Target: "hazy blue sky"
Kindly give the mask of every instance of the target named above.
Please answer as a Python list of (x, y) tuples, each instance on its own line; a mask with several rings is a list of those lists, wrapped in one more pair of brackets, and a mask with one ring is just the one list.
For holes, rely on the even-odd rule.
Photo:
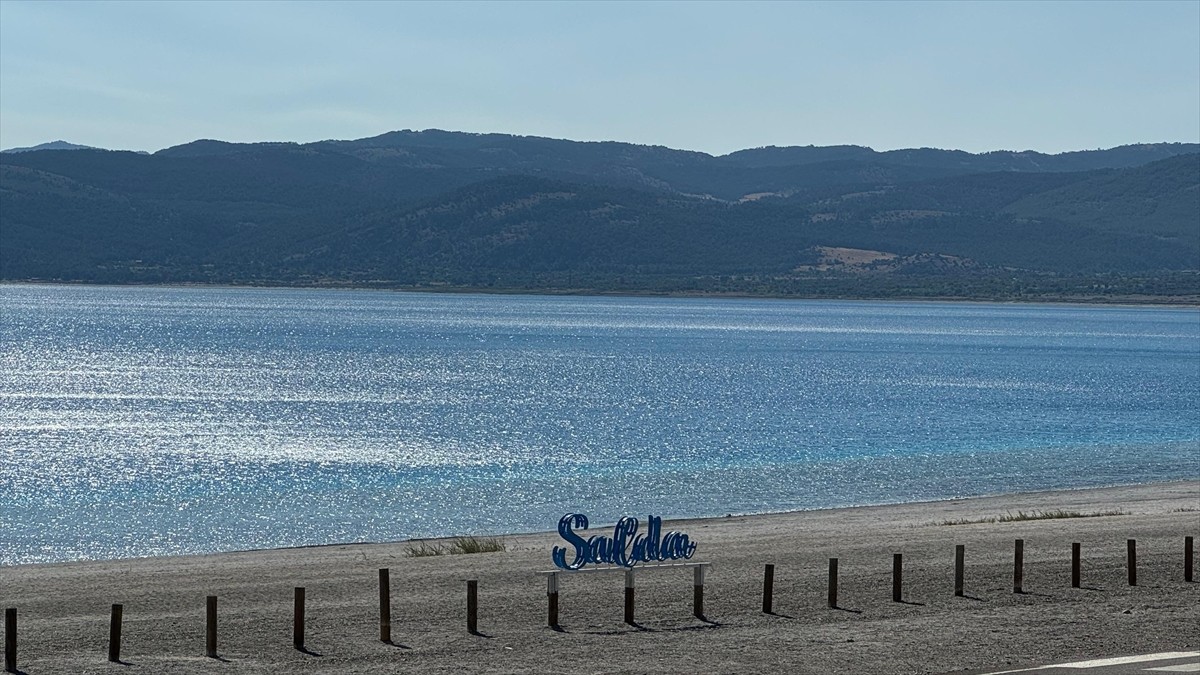
[(204, 137), (235, 141), (357, 138), (403, 128), (502, 132), (590, 140), (618, 140), (719, 153), (761, 145), (860, 144), (882, 149), (927, 146), (972, 150), (1032, 149), (1050, 152), (1159, 141), (1200, 141), (1200, 1), (1159, 2), (713, 3), (590, 3), (42, 2), (0, 0), (0, 147), (25, 146), (55, 139), (112, 148), (154, 150)]

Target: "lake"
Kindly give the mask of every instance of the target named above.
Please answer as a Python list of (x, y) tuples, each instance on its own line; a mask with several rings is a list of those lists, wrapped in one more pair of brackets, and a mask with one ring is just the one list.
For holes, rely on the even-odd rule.
[(565, 512), (583, 512), (598, 524), (627, 515), (675, 518), (883, 503), (1200, 477), (1200, 311), (1193, 308), (709, 299), (447, 295), (363, 291), (2, 285), (0, 297), (0, 564), (142, 556), (462, 534), (493, 534), (552, 529)]

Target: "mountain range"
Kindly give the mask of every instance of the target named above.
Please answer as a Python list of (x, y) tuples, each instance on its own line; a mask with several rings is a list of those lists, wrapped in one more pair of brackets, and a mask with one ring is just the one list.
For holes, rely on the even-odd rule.
[(27, 147), (17, 147), (1, 150), (0, 153), (16, 153), (47, 150), (69, 150), (92, 149), (100, 149), (90, 146), (75, 144), (60, 140), (58, 140)]
[(719, 293), (838, 297), (962, 297), (1008, 299), (1157, 299), (1195, 301), (1200, 295), (1200, 144), (1165, 143), (1056, 154), (915, 149), (880, 152), (858, 146), (756, 148), (719, 156), (655, 146), (429, 130), (405, 131), (350, 141), (245, 144), (201, 140), (148, 154), (119, 151), (38, 148), (0, 154), (0, 279), (114, 283), (197, 283), (447, 288), (507, 291)]

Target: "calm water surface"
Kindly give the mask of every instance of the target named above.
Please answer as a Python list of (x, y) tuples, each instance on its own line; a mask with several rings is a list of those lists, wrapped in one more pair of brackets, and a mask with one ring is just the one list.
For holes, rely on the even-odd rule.
[(551, 529), (566, 511), (582, 511), (601, 523), (626, 515), (680, 517), (918, 500), (1200, 477), (1200, 311), (1188, 309), (812, 301), (514, 297), (331, 291), (0, 286), (0, 564), (201, 552), (336, 542)]

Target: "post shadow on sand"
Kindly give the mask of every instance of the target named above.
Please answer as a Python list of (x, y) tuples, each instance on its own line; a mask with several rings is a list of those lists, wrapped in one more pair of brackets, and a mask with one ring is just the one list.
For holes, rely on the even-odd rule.
[(903, 599), (896, 602), (899, 604), (914, 606), (926, 606), (926, 603), (908, 600), (903, 600)]
[(312, 650), (306, 646), (299, 645), (294, 648), (300, 652), (307, 655), (317, 657), (323, 657), (323, 654), (317, 652)]
[(406, 645), (402, 643), (396, 642), (390, 639), (389, 640), (381, 641), (385, 644), (394, 647), (398, 649), (408, 650), (412, 649), (411, 647)]
[(477, 630), (471, 630), (467, 631), (472, 635), (486, 639), (492, 639), (493, 636), (482, 632), (476, 629)]
[[(623, 624), (623, 628), (612, 630), (605, 630), (601, 629), (593, 630), (584, 629), (575, 631), (580, 634), (589, 635), (601, 635), (612, 636), (631, 635), (639, 633), (667, 633), (714, 630), (720, 628), (723, 624), (713, 621), (707, 621), (703, 624), (657, 628), (652, 628), (639, 623)], [(571, 631), (562, 631), (567, 634)]]
[(624, 627), (619, 629), (605, 630), (598, 627), (592, 627), (596, 630), (587, 630), (587, 629), (575, 631), (580, 634), (591, 635), (617, 636), (634, 634), (641, 632), (654, 632), (654, 630), (640, 625), (628, 624), (624, 624)]
[(659, 629), (662, 632), (684, 632), (703, 631), (714, 630), (720, 628), (722, 624), (715, 622), (709, 622), (702, 625), (697, 625), (683, 626), (671, 628)]

